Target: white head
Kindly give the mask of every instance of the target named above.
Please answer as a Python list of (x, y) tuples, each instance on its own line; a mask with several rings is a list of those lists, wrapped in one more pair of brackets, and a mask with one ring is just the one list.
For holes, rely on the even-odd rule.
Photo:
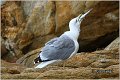
[(85, 16), (93, 9), (90, 9), (89, 11), (84, 14), (81, 14), (77, 17), (73, 19), (69, 22), (69, 27), (70, 31), (72, 31), (76, 32), (76, 31), (80, 32), (80, 25)]

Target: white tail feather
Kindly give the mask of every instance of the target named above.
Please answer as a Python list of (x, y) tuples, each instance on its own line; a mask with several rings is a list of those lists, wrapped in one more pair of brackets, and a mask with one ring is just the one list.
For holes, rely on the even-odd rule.
[(51, 61), (43, 62), (36, 66), (35, 68), (43, 68), (50, 64), (51, 64), (58, 61), (59, 60), (53, 60)]

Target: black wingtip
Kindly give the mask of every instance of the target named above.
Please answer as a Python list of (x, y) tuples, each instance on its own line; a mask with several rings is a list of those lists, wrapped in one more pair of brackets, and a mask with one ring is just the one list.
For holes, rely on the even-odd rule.
[(40, 56), (34, 59), (34, 64), (36, 64), (40, 62), (46, 62), (51, 60), (41, 60)]
[(34, 59), (34, 64), (41, 62), (43, 61), (41, 59), (40, 56)]

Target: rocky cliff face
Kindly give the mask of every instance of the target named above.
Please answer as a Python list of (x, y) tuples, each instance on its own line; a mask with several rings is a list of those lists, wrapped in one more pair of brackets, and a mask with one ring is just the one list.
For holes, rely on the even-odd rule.
[[(3, 46), (4, 44), (5, 48), (5, 49), (3, 47), (2, 50), (2, 54), (6, 53), (7, 55), (2, 56), (2, 58), (6, 60), (11, 62), (15, 62), (18, 58), (22, 56), (22, 51), (18, 49), (18, 48), (14, 40), (16, 39), (18, 34), (24, 29), (25, 25), (25, 21), (24, 17), (23, 10), (20, 5), (20, 2), (13, 2), (9, 1), (11, 2), (4, 2), (4, 3), (1, 7), (1, 41)], [(5, 51), (6, 48), (7, 53), (5, 52), (3, 51)]]
[[(119, 40), (118, 36), (119, 28), (119, 2), (117, 1), (41, 1), (38, 0), (34, 1), (5, 1), (1, 6), (1, 52), (2, 52), (1, 56), (3, 60), (1, 61), (2, 63), (2, 79), (54, 79), (59, 79), (63, 78), (68, 79), (72, 78), (75, 79), (99, 79), (114, 78), (118, 79), (119, 71), (119, 54), (118, 50)], [(69, 30), (68, 27), (69, 21), (73, 18), (77, 16), (81, 13), (85, 13), (87, 11), (92, 8), (92, 10), (85, 18), (81, 24), (80, 30), (81, 28), (81, 30), (78, 42), (79, 42), (80, 46), (80, 48), (78, 54), (70, 59), (63, 62), (57, 64), (53, 64), (43, 69), (34, 69), (34, 66), (33, 61), (40, 51), (46, 42), (55, 37), (59, 36), (66, 31)], [(99, 50), (99, 48), (103, 48), (106, 47), (105, 50)], [(15, 63), (7, 63), (9, 62), (17, 62)], [(64, 63), (65, 63), (65, 67), (62, 67)], [(87, 52), (89, 51), (94, 51), (92, 52)], [(112, 40), (117, 39), (114, 41)], [(110, 45), (108, 44), (111, 43)]]
[[(56, 2), (40, 2), (34, 3), (35, 5), (32, 12), (30, 18), (29, 16), (28, 21), (25, 28), (21, 34), (19, 38), (19, 42), (16, 43), (18, 44), (20, 49), (26, 49), (26, 45), (27, 47), (27, 49), (32, 50), (43, 46), (45, 42), (52, 38), (56, 36), (60, 36), (64, 31), (69, 30), (68, 27), (69, 21), (73, 18), (86, 11), (92, 8), (94, 8), (93, 9), (89, 15), (84, 19), (81, 25), (81, 30), (79, 39), (80, 49), (79, 51), (95, 50), (96, 48), (103, 47), (107, 46), (111, 41), (115, 39), (118, 33), (117, 30), (118, 32), (118, 2), (92, 2), (78, 1), (76, 2), (72, 1), (70, 2), (66, 1), (64, 2), (60, 1)], [(29, 43), (29, 49), (28, 46), (27, 46)], [(92, 47), (90, 50), (89, 47)], [(43, 40), (40, 39), (44, 39), (44, 43)], [(27, 3), (26, 4), (27, 6)], [(28, 8), (29, 10), (29, 7)]]
[[(22, 51), (25, 54), (30, 51), (38, 48), (44, 46), (44, 43), (51, 39), (52, 38), (58, 36), (60, 36), (64, 31), (69, 30), (68, 27), (69, 21), (73, 18), (77, 16), (81, 13), (83, 13), (92, 8), (94, 9), (90, 12), (90, 13), (83, 21), (81, 25), (81, 30), (79, 39), (80, 49), (79, 51), (94, 50), (97, 48), (101, 47), (105, 47), (108, 44), (118, 36), (118, 12), (119, 10), (117, 1), (105, 2), (99, 1), (101, 2), (93, 1), (66, 1), (64, 2), (60, 1), (54, 2), (56, 1), (49, 2), (51, 1), (31, 1), (27, 2), (23, 1), (24, 2), (6, 2), (6, 3), (2, 5), (2, 37), (8, 39), (14, 43), (18, 50)], [(89, 47), (92, 47), (90, 50)], [(9, 46), (14, 46), (12, 45), (11, 45)]]
[[(91, 51), (96, 49), (97, 48), (101, 48), (106, 46), (113, 40), (118, 36), (118, 12), (119, 10), (117, 1), (106, 2), (102, 1), (99, 2), (95, 1), (66, 1), (64, 2), (60, 1), (54, 2), (56, 1), (49, 2), (51, 1), (23, 1), (21, 2), (7, 2), (2, 5), (2, 36), (4, 40), (6, 39), (13, 42), (15, 44), (14, 45), (13, 49), (20, 52), (21, 51), (25, 54), (30, 51), (41, 47), (45, 45), (43, 44), (52, 38), (53, 38), (57, 36), (60, 36), (64, 31), (69, 30), (68, 27), (69, 21), (73, 18), (77, 16), (81, 13), (83, 13), (92, 8), (94, 9), (90, 12), (90, 13), (83, 21), (81, 25), (81, 30), (79, 40), (80, 47), (79, 52), (82, 51)], [(92, 47), (91, 49), (88, 47)], [(12, 45), (9, 46), (13, 46), (13, 43)], [(14, 52), (17, 53), (19, 52)]]

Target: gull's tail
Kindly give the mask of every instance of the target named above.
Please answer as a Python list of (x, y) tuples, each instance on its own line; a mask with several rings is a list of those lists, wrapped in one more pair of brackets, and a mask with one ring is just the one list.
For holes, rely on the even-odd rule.
[(55, 63), (53, 62), (57, 62), (57, 60), (52, 60), (50, 61), (42, 62), (34, 68), (43, 68), (50, 64)]

